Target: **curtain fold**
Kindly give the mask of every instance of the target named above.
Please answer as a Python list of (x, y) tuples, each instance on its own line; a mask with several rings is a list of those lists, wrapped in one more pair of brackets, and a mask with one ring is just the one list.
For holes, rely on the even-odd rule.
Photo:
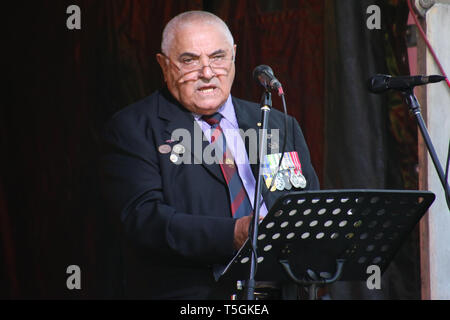
[[(401, 34), (396, 38), (392, 38), (392, 30), (401, 30), (398, 25), (406, 24), (406, 19), (391, 19), (396, 14), (405, 12), (406, 8), (396, 1), (391, 5), (384, 1), (361, 0), (361, 1), (342, 0), (338, 1), (326, 1), (325, 36), (326, 49), (325, 70), (325, 107), (324, 184), (326, 189), (404, 189), (398, 150), (399, 141), (395, 140), (392, 134), (392, 119), (400, 120), (398, 127), (404, 127), (404, 119), (399, 119), (397, 115), (390, 112), (390, 95), (375, 95), (368, 92), (367, 83), (368, 78), (376, 73), (389, 74), (391, 70), (388, 65), (388, 61), (395, 60), (395, 55), (401, 56), (401, 52), (390, 50), (387, 39), (391, 41), (402, 41)], [(364, 283), (355, 283), (339, 282), (331, 286), (331, 297), (341, 299), (420, 299), (420, 277), (418, 272), (417, 235), (413, 232), (382, 277), (381, 290), (369, 290)], [(380, 7), (382, 18), (382, 28), (378, 30), (371, 30), (366, 27), (366, 8), (374, 3)]]

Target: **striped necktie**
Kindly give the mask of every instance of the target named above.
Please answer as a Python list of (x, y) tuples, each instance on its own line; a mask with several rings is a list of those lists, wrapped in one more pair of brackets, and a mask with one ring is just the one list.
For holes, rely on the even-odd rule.
[(202, 119), (210, 125), (212, 130), (211, 139), (211, 144), (219, 144), (215, 146), (216, 156), (220, 161), (220, 167), (228, 187), (230, 198), (232, 214), (234, 218), (240, 218), (251, 214), (253, 210), (247, 194), (238, 172), (233, 156), (230, 151), (226, 146), (225, 136), (221, 127), (220, 126), (220, 122), (223, 116), (219, 113), (216, 113), (210, 116), (203, 116)]

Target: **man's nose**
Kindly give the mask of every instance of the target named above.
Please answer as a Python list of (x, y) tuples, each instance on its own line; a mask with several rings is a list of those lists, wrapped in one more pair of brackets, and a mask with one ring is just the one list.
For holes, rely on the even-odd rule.
[(201, 64), (200, 74), (202, 78), (209, 79), (213, 78), (215, 75), (215, 73), (210, 65), (210, 62), (208, 58), (204, 59), (202, 59)]
[(211, 65), (205, 65), (201, 67), (200, 73), (202, 78), (209, 79), (213, 78), (216, 75), (210, 66)]

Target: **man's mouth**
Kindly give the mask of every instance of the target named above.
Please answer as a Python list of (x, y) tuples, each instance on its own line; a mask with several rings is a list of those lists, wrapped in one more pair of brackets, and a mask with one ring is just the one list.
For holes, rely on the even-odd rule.
[(202, 87), (201, 87), (197, 89), (200, 93), (205, 94), (209, 94), (213, 93), (216, 88), (215, 86), (204, 86)]

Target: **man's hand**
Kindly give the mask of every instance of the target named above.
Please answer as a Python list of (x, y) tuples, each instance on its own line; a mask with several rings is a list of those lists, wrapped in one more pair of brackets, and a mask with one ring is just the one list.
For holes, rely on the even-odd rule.
[(234, 246), (236, 250), (239, 250), (247, 239), (248, 237), (248, 233), (250, 224), (252, 221), (252, 216), (246, 216), (236, 220), (234, 231)]

